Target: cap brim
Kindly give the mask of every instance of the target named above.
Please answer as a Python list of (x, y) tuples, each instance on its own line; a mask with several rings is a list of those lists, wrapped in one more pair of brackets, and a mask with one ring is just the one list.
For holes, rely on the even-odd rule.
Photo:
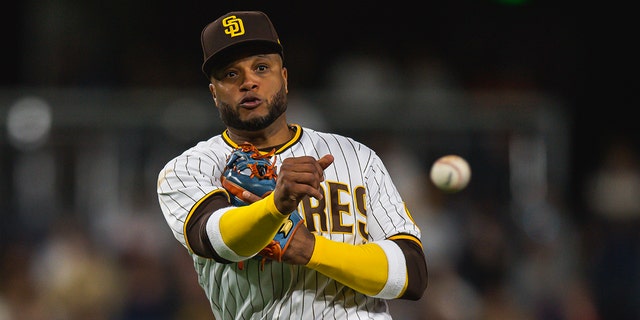
[(283, 51), (282, 46), (271, 41), (255, 40), (251, 40), (245, 42), (235, 43), (227, 47), (220, 50), (205, 61), (202, 66), (202, 71), (208, 76), (210, 75), (212, 70), (223, 67), (235, 60), (244, 57), (260, 54), (277, 53), (283, 56)]

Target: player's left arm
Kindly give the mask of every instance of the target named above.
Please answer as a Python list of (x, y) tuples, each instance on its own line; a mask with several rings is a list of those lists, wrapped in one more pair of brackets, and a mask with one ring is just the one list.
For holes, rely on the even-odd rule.
[(314, 235), (315, 244), (311, 257), (306, 266), (322, 273), (358, 291), (371, 296), (387, 299), (400, 299), (417, 300), (421, 298), (428, 284), (427, 267), (423, 249), (419, 240), (411, 235), (399, 234), (388, 239), (360, 245), (354, 245), (330, 240), (318, 235)]
[(367, 295), (387, 299), (400, 299), (417, 300), (421, 298), (425, 291), (428, 283), (427, 267), (423, 249), (420, 241), (412, 235), (404, 234), (399, 234), (385, 240), (371, 242), (359, 245), (333, 241), (322, 236), (311, 234), (303, 225), (290, 242), (288, 251), (284, 254), (283, 261), (293, 264), (302, 264)]
[[(369, 159), (368, 179), (371, 183), (367, 187), (368, 203), (372, 206), (367, 209), (367, 215), (378, 216), (374, 220), (382, 223), (371, 225), (369, 229), (372, 240), (365, 244), (356, 245), (334, 241), (318, 235), (312, 235), (304, 228), (296, 234), (289, 248), (290, 255), (284, 255), (288, 263), (303, 264), (324, 274), (354, 289), (371, 296), (389, 299), (403, 299), (416, 300), (421, 298), (427, 286), (428, 281), (427, 265), (420, 237), (420, 232), (393, 184), (386, 169), (379, 158), (373, 154)], [(307, 252), (304, 248), (311, 248)]]

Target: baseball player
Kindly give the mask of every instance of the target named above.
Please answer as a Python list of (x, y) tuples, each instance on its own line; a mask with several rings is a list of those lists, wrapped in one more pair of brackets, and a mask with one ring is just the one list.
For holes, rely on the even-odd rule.
[[(220, 134), (200, 142), (168, 162), (158, 175), (157, 191), (162, 212), (175, 237), (187, 250), (193, 259), (199, 282), (209, 300), (215, 319), (392, 319), (386, 299), (420, 300), (427, 286), (427, 266), (420, 239), (421, 234), (380, 158), (373, 150), (349, 137), (318, 131), (287, 122), (287, 70), (283, 64), (283, 48), (268, 15), (255, 11), (229, 12), (206, 26), (200, 35), (204, 57), (202, 69), (210, 83), (209, 89), (226, 129)], [(231, 205), (229, 191), (223, 187), (220, 179), (230, 153), (246, 142), (265, 152), (272, 151), (278, 173), (274, 191), (264, 197), (243, 193), (249, 204), (242, 206)], [(304, 221), (292, 236), (279, 260), (261, 261), (253, 258), (269, 243), (292, 212), (298, 212)]]

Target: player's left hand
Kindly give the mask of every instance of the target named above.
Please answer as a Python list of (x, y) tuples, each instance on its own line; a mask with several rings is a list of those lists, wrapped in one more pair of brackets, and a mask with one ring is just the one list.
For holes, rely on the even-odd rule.
[(309, 231), (304, 223), (299, 226), (297, 231), (289, 241), (288, 249), (282, 254), (282, 261), (286, 263), (300, 265), (306, 265), (310, 260), (315, 247), (315, 236)]

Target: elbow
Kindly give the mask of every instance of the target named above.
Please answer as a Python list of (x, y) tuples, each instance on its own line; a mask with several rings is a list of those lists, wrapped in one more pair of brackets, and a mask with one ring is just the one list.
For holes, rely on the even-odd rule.
[(425, 292), (428, 285), (428, 273), (425, 255), (420, 245), (413, 241), (405, 240), (395, 240), (402, 250), (405, 256), (407, 272), (407, 276), (405, 289), (399, 299), (413, 300), (417, 300), (421, 299)]
[(427, 270), (426, 263), (422, 271), (418, 277), (408, 277), (409, 284), (407, 288), (400, 298), (400, 299), (417, 301), (421, 299), (426, 291), (428, 284), (428, 274)]

